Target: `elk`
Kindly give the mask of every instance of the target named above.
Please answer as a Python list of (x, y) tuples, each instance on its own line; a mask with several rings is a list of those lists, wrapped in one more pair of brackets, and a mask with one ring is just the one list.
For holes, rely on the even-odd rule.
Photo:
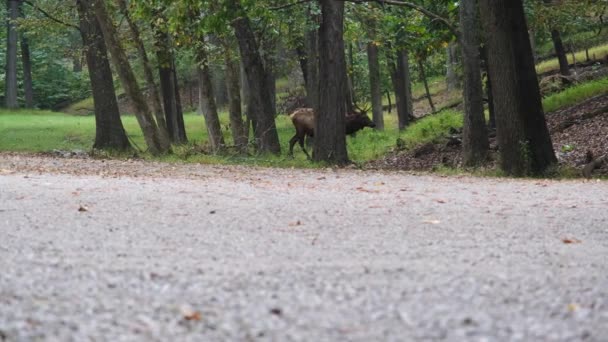
[[(296, 131), (295, 135), (290, 140), (289, 155), (293, 157), (293, 147), (297, 141), (309, 160), (311, 158), (305, 147), (304, 142), (306, 136), (310, 137), (314, 137), (315, 115), (313, 108), (299, 108), (289, 115), (295, 127)], [(346, 135), (353, 135), (358, 131), (366, 127), (374, 128), (377, 125), (369, 118), (364, 110), (360, 110), (360, 112), (350, 113), (345, 116), (345, 129)]]

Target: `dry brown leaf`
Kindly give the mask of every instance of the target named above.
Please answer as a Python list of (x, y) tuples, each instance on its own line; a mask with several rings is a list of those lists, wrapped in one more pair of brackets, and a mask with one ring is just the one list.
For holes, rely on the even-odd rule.
[(87, 206), (85, 205), (80, 205), (78, 211), (81, 212), (87, 212), (89, 210)]
[(562, 241), (565, 244), (575, 244), (582, 243), (582, 241), (575, 238), (563, 238)]

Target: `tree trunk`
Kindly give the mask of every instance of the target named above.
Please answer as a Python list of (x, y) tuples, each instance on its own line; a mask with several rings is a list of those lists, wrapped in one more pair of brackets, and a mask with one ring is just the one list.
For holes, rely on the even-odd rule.
[(6, 4), (7, 8), (7, 41), (5, 79), (5, 107), (11, 109), (19, 108), (18, 101), (17, 64), (17, 52), (18, 36), (15, 22), (19, 16), (19, 0), (7, 0)]
[[(565, 77), (567, 77), (571, 75), (567, 58), (566, 51), (563, 44), (559, 30), (555, 27), (551, 27), (551, 36), (555, 51), (556, 55), (558, 59), (560, 70), (560, 74)], [(565, 78), (562, 78), (562, 83), (565, 85), (571, 84), (571, 81)], [(546, 5), (550, 7), (553, 2), (553, 0), (543, 0)]]
[(249, 113), (252, 117), (255, 123), (255, 127), (254, 132), (256, 140), (256, 146), (259, 152), (268, 152), (276, 154), (280, 154), (280, 145), (275, 123), (275, 112), (273, 111), (272, 96), (255, 37), (251, 27), (249, 18), (242, 13), (242, 9), (239, 0), (231, 0), (229, 3), (229, 9), (234, 13), (243, 14), (239, 16), (231, 22), (236, 34), (248, 84), (251, 93)]
[(354, 88), (353, 83), (354, 85), (354, 75), (352, 66), (353, 64), (353, 52), (352, 43), (349, 46), (349, 62), (346, 61), (346, 58), (344, 58), (344, 70), (342, 74), (344, 75), (344, 93), (346, 113), (355, 113), (355, 107), (354, 107), (356, 99)]
[(489, 66), (496, 113), (497, 136), (501, 156), (500, 165), (502, 170), (511, 175), (540, 174), (557, 161), (556, 160), (543, 112), (541, 98), (525, 18), (522, 0), (480, 0), (481, 16), (487, 37)]
[(172, 52), (170, 55), (171, 63), (171, 71), (173, 86), (173, 95), (175, 99), (176, 108), (178, 141), (182, 143), (187, 143), (188, 141), (185, 129), (185, 124), (183, 114), (183, 108), (180, 93), (180, 89), (178, 80), (177, 75), (177, 69), (175, 63), (175, 58)]
[(313, 156), (314, 161), (322, 161), (331, 164), (343, 165), (348, 163), (345, 134), (345, 106), (344, 94), (346, 75), (343, 35), (344, 3), (331, 0), (321, 0), (322, 22), (319, 31), (319, 49), (320, 55), (319, 62), (319, 92), (320, 96), (319, 109), (315, 123), (315, 140)]
[(215, 100), (209, 66), (208, 56), (204, 46), (200, 46), (197, 50), (197, 61), (199, 65), (198, 73), (199, 79), (199, 113), (203, 114), (205, 119), (210, 145), (213, 152), (217, 152), (222, 149), (225, 144), (223, 138)]
[(30, 50), (28, 40), (26, 36), (22, 32), (21, 37), (21, 49), (23, 69), (23, 81), (25, 105), (26, 108), (34, 108), (34, 95), (33, 90), (32, 75), (31, 71), (32, 67), (31, 61)]
[(403, 129), (407, 126), (410, 121), (414, 119), (412, 88), (412, 82), (409, 65), (409, 54), (407, 50), (403, 49), (399, 49), (397, 52), (397, 73), (402, 83), (403, 95), (403, 108), (399, 115), (399, 121), (404, 123)]
[(160, 132), (153, 116), (150, 111), (136, 79), (125, 52), (118, 38), (116, 30), (108, 14), (103, 0), (93, 0), (95, 14), (102, 30), (106, 45), (110, 51), (112, 60), (120, 79), (125, 92), (132, 102), (134, 107), (136, 118), (141, 128), (150, 153), (157, 155), (170, 151), (170, 143), (163, 136)]
[(483, 104), (483, 89), (481, 75), (481, 61), (479, 51), (480, 45), (479, 24), (479, 16), (477, 0), (461, 0), (460, 4), (461, 42), (463, 55), (464, 77), (464, 82), (463, 95), (465, 107), (463, 131), (463, 162), (465, 166), (476, 166), (481, 164), (486, 160), (489, 144)]
[[(556, 54), (558, 58), (560, 69), (560, 74), (565, 77), (567, 77), (571, 75), (568, 61), (565, 48), (562, 41), (560, 32), (556, 29), (552, 29), (551, 32), (552, 39), (554, 46)], [(570, 80), (566, 78), (562, 78), (562, 83), (566, 85), (571, 84)]]
[[(318, 29), (311, 29), (305, 33), (307, 56), (307, 84), (306, 82), (307, 99), (308, 105), (317, 112), (319, 107), (319, 63), (318, 34)], [(315, 23), (319, 20), (318, 16), (312, 16)]]
[(436, 113), (436, 109), (432, 100), (432, 98), (429, 87), (428, 82), (425, 71), (424, 64), (423, 60), (419, 59), (418, 61), (419, 73), (420, 78), (424, 85), (427, 99), (431, 108), (432, 113)]
[(457, 51), (458, 46), (456, 42), (450, 42), (446, 50), (447, 57), (446, 66), (447, 71), (446, 74), (447, 91), (453, 91), (461, 88), (462, 85), (460, 76), (458, 72), (458, 67), (459, 63)]
[(181, 104), (179, 101), (179, 91), (177, 88), (176, 79), (174, 75), (174, 57), (171, 48), (171, 44), (169, 36), (162, 28), (155, 27), (155, 41), (158, 66), (158, 70), (160, 82), (160, 90), (162, 97), (165, 121), (168, 133), (171, 141), (177, 144), (182, 144), (187, 142), (184, 125), (179, 122), (184, 120), (181, 114)]
[(296, 54), (297, 55), (300, 68), (303, 78), (305, 86), (307, 89), (308, 81), (308, 58), (306, 49), (302, 46), (298, 46), (295, 50)]
[(483, 65), (486, 75), (486, 83), (485, 83), (487, 99), (488, 99), (488, 103), (489, 121), (488, 125), (490, 129), (496, 129), (496, 122), (494, 105), (492, 87), (491, 76), (489, 72), (488, 63), (488, 55), (486, 45), (484, 42), (484, 46), (480, 49), (481, 53), (480, 54), (482, 59)]
[(246, 137), (249, 145), (250, 137), (251, 127), (255, 125), (249, 113), (251, 98), (250, 92), (249, 85), (245, 71), (244, 65), (241, 57), (241, 61), (239, 64), (239, 77), (241, 86), (240, 90), (242, 114), (243, 112), (245, 119), (244, 133)]
[(380, 71), (380, 66), (378, 56), (378, 48), (375, 42), (371, 41), (367, 46), (369, 77), (372, 107), (372, 115), (373, 121), (376, 125), (375, 130), (384, 130), (381, 84)]
[(122, 151), (132, 149), (122, 124), (114, 88), (112, 73), (107, 56), (107, 52), (101, 29), (93, 11), (90, 0), (77, 0), (77, 8), (79, 17), (80, 29), (84, 47), (94, 101), (96, 128), (95, 142), (93, 147), (97, 149), (106, 149)]
[(224, 54), (225, 54), (226, 72), (227, 90), (229, 102), (229, 114), (231, 131), (235, 145), (240, 152), (245, 152), (247, 145), (247, 137), (242, 118), (241, 102), (239, 78), (239, 68), (238, 63), (233, 56), (230, 47), (225, 47)]
[(127, 22), (130, 30), (131, 38), (136, 47), (141, 60), (145, 79), (151, 101), (151, 108), (154, 114), (161, 134), (165, 140), (169, 140), (169, 137), (160, 98), (160, 94), (157, 86), (154, 80), (153, 71), (151, 64), (148, 58), (144, 43), (141, 38), (140, 31), (137, 25), (132, 19), (128, 10), (126, 0), (117, 0), (121, 11)]

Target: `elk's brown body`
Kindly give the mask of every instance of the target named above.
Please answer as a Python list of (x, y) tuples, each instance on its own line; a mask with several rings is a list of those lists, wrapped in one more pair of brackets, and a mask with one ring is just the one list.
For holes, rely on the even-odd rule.
[[(312, 108), (299, 108), (289, 115), (296, 130), (295, 135), (290, 140), (289, 156), (293, 156), (293, 147), (297, 141), (308, 158), (311, 159), (309, 154), (305, 148), (304, 141), (306, 136), (310, 137), (314, 137), (315, 113)], [(351, 135), (366, 127), (375, 127), (375, 125), (364, 112), (360, 113), (347, 114), (345, 118), (345, 131), (347, 135)]]

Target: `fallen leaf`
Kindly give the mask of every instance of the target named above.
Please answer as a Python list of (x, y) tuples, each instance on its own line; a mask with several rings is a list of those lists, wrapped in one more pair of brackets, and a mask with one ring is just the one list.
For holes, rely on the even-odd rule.
[(572, 312), (577, 310), (578, 309), (578, 305), (573, 303), (572, 303), (568, 305), (568, 311)]
[(89, 210), (87, 206), (83, 205), (80, 205), (78, 211), (81, 212), (87, 212)]
[(563, 238), (562, 241), (565, 244), (577, 244), (582, 242), (582, 241), (575, 238)]
[(278, 316), (282, 316), (282, 310), (279, 308), (272, 308), (270, 311), (271, 314)]
[(185, 305), (180, 308), (181, 314), (185, 320), (192, 321), (200, 321), (201, 319), (201, 314), (200, 312), (193, 309), (189, 306)]
[(381, 191), (376, 190), (372, 190), (366, 189), (362, 187), (358, 187), (355, 189), (362, 192), (373, 193), (378, 193)]

